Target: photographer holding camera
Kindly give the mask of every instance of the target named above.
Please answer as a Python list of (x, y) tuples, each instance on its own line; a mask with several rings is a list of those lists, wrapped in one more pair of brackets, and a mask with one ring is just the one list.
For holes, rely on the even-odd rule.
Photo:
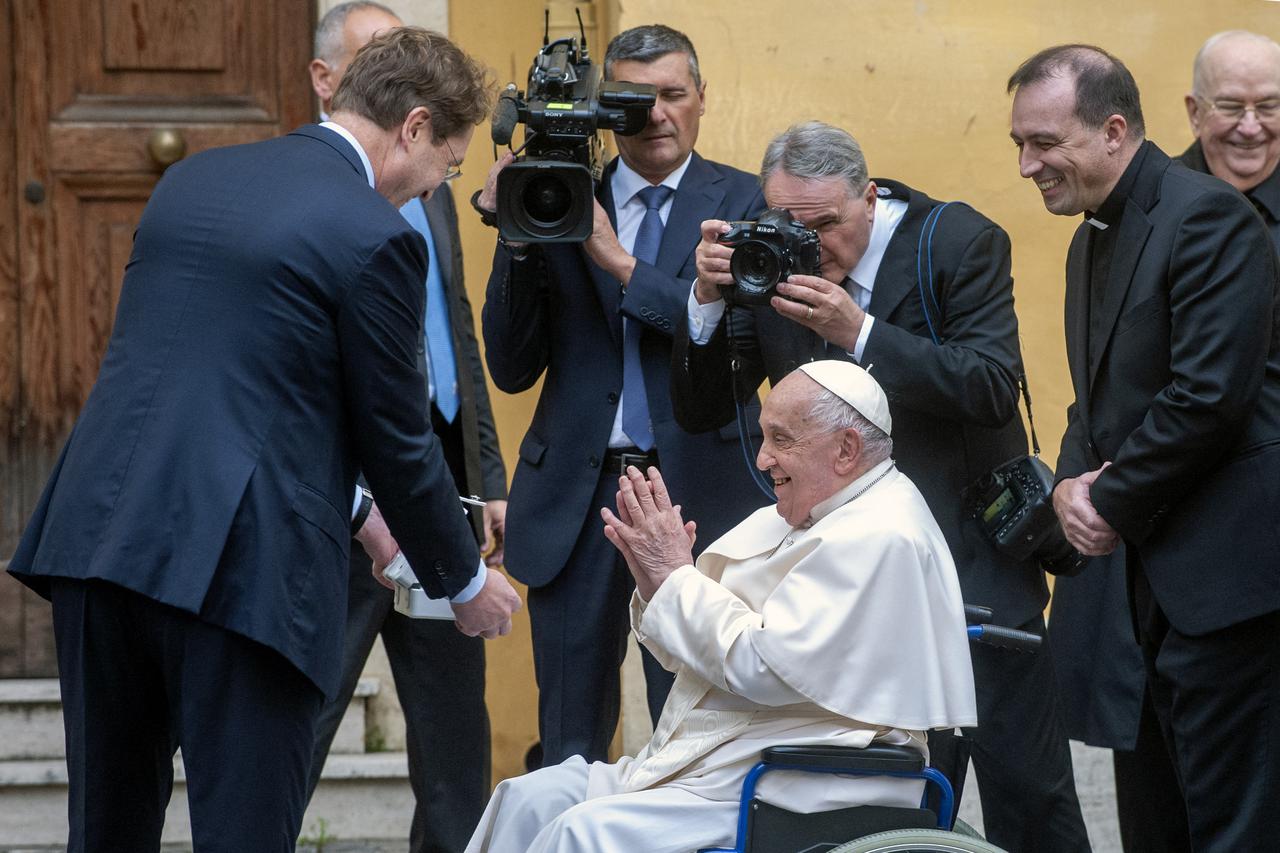
[[(744, 467), (734, 430), (695, 436), (682, 432), (672, 417), (668, 383), (672, 330), (684, 323), (686, 298), (693, 279), (700, 222), (708, 218), (744, 219), (763, 209), (761, 193), (752, 175), (702, 159), (694, 150), (705, 93), (692, 43), (681, 33), (659, 24), (626, 30), (609, 43), (604, 66), (606, 80), (655, 85), (658, 98), (639, 134), (615, 137), (621, 156), (610, 163), (596, 189), (592, 232), (584, 243), (501, 242), (497, 249), (482, 316), (487, 363), (496, 386), (509, 393), (522, 392), (544, 379), (534, 418), (522, 443), (510, 494), (506, 533), (506, 568), (527, 585), (544, 765), (554, 765), (577, 753), (589, 760), (605, 760), (619, 715), (619, 668), (624, 655), (632, 577), (601, 531), (597, 508), (613, 504), (619, 475), (628, 466), (658, 466), (673, 490), (686, 497), (685, 512), (699, 520), (698, 540), (708, 544), (763, 501)], [(673, 677), (647, 656), (645, 666), (650, 712), (656, 720)], [(508, 154), (496, 164), (475, 204), (486, 213), (498, 211), (498, 176), (514, 159)]]
[[(917, 483), (952, 550), (965, 600), (992, 607), (1001, 621), (1041, 634), (1048, 589), (1036, 559), (1014, 559), (986, 539), (961, 496), (966, 487), (1026, 450), (1026, 437), (1017, 408), (1022, 367), (1013, 305), (1009, 239), (1002, 229), (965, 204), (943, 204), (898, 182), (869, 179), (862, 151), (848, 132), (815, 121), (791, 127), (769, 144), (760, 170), (766, 201), (817, 233), (821, 247), (818, 274), (787, 276), (766, 303), (754, 301), (731, 272), (735, 250), (717, 241), (733, 227), (718, 220), (703, 223), (696, 284), (688, 295), (688, 319), (677, 332), (671, 379), (676, 419), (691, 432), (718, 428), (733, 420), (737, 402), (750, 396), (766, 376), (772, 383), (806, 362), (832, 358), (851, 360), (867, 368), (886, 391), (894, 421), (895, 457), (901, 470)], [(1068, 743), (1058, 716), (1050, 656), (1013, 655), (976, 646), (972, 650), (980, 722), (971, 739), (988, 839), (1009, 850), (1078, 851), (1090, 849), (1075, 791)], [(936, 732), (930, 738), (933, 762), (955, 781), (964, 770), (962, 745)], [(804, 237), (796, 232), (780, 242), (797, 244), (797, 256)], [(747, 278), (747, 290), (759, 290), (761, 283)], [(735, 304), (725, 317), (725, 294)]]

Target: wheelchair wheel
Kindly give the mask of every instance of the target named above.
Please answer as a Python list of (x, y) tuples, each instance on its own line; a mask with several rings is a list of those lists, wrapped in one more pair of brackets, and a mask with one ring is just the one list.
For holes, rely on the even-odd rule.
[(852, 841), (833, 849), (830, 853), (1006, 853), (1001, 849), (981, 839), (942, 830), (906, 829), (878, 833)]

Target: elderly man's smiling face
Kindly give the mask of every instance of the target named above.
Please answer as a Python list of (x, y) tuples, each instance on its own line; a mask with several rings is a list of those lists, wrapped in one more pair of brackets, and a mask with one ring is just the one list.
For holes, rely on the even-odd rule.
[(1201, 90), (1186, 96), (1186, 106), (1191, 127), (1200, 143), (1207, 165), (1212, 173), (1244, 192), (1270, 177), (1280, 162), (1280, 48), (1266, 40), (1241, 35), (1226, 37), (1212, 45), (1201, 59)]
[(770, 392), (762, 408), (760, 421), (763, 432), (763, 442), (756, 461), (757, 467), (771, 476), (778, 500), (777, 511), (792, 526), (805, 524), (814, 506), (833, 495), (849, 481), (837, 470), (841, 451), (842, 432), (812, 418), (811, 409), (822, 387), (801, 371), (795, 371), (779, 382)]

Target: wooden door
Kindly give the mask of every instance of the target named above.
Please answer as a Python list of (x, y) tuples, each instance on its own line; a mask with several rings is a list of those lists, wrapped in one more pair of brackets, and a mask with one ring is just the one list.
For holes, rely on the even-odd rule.
[[(0, 59), (0, 148), (12, 162), (0, 187), (0, 437), (0, 568), (4, 568), (64, 439), (92, 385), (110, 333), (116, 301), (137, 220), (164, 166), (174, 158), (207, 148), (269, 138), (309, 121), (314, 109), (306, 69), (310, 54), (315, 0), (0, 0), (0, 47), (10, 59)], [(0, 677), (52, 675), (55, 670), (48, 604), (6, 576), (0, 576)]]

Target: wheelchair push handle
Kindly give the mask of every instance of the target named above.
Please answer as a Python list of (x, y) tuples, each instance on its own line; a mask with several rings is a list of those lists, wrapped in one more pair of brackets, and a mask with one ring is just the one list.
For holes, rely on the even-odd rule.
[(968, 625), (969, 638), (992, 646), (1033, 653), (1038, 651), (1042, 643), (1042, 637), (1037, 634), (996, 625), (984, 624)]

